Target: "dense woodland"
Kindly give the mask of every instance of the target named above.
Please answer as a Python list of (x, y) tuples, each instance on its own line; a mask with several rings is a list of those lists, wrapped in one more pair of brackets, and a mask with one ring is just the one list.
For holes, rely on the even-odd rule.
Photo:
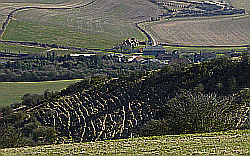
[(22, 60), (8, 61), (4, 64), (1, 65), (0, 81), (4, 82), (8, 82), (35, 81), (40, 81), (74, 79), (81, 79), (98, 75), (104, 75), (113, 77), (117, 77), (121, 75), (126, 75), (131, 73), (129, 72), (140, 71), (146, 71), (159, 68), (158, 64), (145, 65), (141, 65), (136, 63), (123, 63), (128, 61), (125, 57), (120, 58), (114, 55), (96, 55), (88, 57), (80, 56), (82, 57), (72, 57), (69, 55), (57, 56), (55, 52), (48, 52), (46, 55), (34, 56), (31, 55), (26, 58)]
[(117, 78), (113, 78), (105, 75), (87, 78), (59, 92), (53, 93), (46, 90), (43, 95), (35, 95), (25, 94), (23, 97), (23, 102), (0, 108), (0, 148), (43, 144), (81, 142), (142, 136), (204, 132), (224, 131), (232, 129), (249, 129), (249, 106), (250, 92), (249, 88), (250, 82), (250, 60), (248, 54), (243, 54), (242, 59), (236, 62), (227, 58), (216, 59), (198, 64), (179, 65), (167, 66), (158, 71), (140, 72), (134, 72), (129, 75), (121, 75)]

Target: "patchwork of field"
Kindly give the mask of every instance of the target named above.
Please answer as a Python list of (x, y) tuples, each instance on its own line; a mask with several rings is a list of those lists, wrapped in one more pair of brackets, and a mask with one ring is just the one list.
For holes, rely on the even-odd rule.
[(151, 31), (160, 43), (171, 43), (189, 45), (241, 45), (248, 44), (249, 42), (250, 27), (249, 26), (249, 17), (247, 16), (241, 18), (237, 17), (233, 18), (203, 19), (176, 21), (168, 21), (158, 24), (152, 24), (149, 30)]
[(43, 94), (46, 89), (47, 89), (50, 91), (58, 91), (64, 88), (73, 83), (80, 81), (81, 80), (63, 80), (59, 81), (55, 81), (35, 82), (1, 82), (0, 85), (0, 99), (1, 99), (0, 103), (0, 107), (3, 106), (9, 105), (15, 102), (21, 102), (21, 98), (24, 94), (28, 93), (33, 94)]
[(0, 155), (6, 155), (105, 155), (103, 154), (113, 155), (117, 154), (121, 155), (156, 155), (160, 154), (187, 155), (249, 155), (249, 150), (250, 142), (249, 138), (250, 130), (241, 130), (239, 131), (218, 132), (214, 133), (190, 134), (162, 136), (147, 137), (126, 139), (114, 140), (99, 141), (95, 142), (79, 143), (69, 144), (51, 145), (32, 147), (11, 148), (7, 149), (0, 149)]
[(132, 0), (97, 0), (92, 4), (79, 9), (63, 10), (40, 10), (36, 9), (30, 10), (24, 10), (20, 11), (15, 14), (15, 20), (12, 20), (3, 36), (3, 40), (25, 40), (41, 42), (48, 41), (45, 43), (59, 43), (62, 45), (77, 46), (87, 48), (109, 48), (119, 43), (124, 39), (134, 37), (141, 40), (146, 40), (146, 36), (135, 27), (135, 22), (149, 20), (152, 15), (156, 17), (163, 12), (159, 7), (146, 0), (142, 1), (138, 0), (130, 1)]

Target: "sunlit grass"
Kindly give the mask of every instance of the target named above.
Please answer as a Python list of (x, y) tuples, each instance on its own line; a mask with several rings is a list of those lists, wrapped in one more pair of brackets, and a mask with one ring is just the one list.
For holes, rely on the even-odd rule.
[(126, 139), (114, 140), (99, 141), (95, 142), (77, 143), (71, 144), (51, 145), (32, 147), (4, 149), (0, 150), (3, 155), (45, 155), (79, 155), (86, 154), (90, 155), (101, 154), (106, 154), (111, 155), (116, 154), (123, 155), (134, 154), (138, 155), (143, 154), (143, 155), (148, 154), (152, 155), (159, 154), (189, 155), (199, 154), (200, 155), (241, 155), (245, 155), (249, 154), (249, 150), (250, 144), (249, 136), (250, 130), (242, 130), (240, 131), (232, 131), (224, 132), (208, 133), (192, 134), (172, 135), (160, 136), (146, 137)]
[(0, 103), (0, 107), (3, 106), (9, 105), (15, 102), (21, 102), (21, 98), (24, 94), (28, 93), (33, 94), (43, 94), (46, 89), (47, 89), (50, 91), (58, 91), (62, 89), (67, 87), (70, 84), (80, 81), (80, 80), (76, 79), (78, 80), (66, 80), (54, 81), (34, 82), (1, 82), (0, 85), (0, 99), (1, 99)]
[(14, 21), (12, 20), (9, 24), (3, 36), (3, 40), (24, 41), (28, 41), (44, 43), (55, 44), (69, 46), (73, 46), (85, 48), (100, 48), (102, 49), (109, 48), (122, 41), (120, 40), (116, 38), (112, 40), (106, 36), (96, 35), (92, 35), (84, 33), (66, 30), (64, 29), (54, 27), (39, 25), (31, 23), (19, 21)]

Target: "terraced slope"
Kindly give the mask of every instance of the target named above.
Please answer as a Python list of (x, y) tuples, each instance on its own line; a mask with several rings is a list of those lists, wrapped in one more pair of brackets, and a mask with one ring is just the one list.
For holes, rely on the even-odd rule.
[[(167, 78), (150, 76), (146, 77), (128, 77), (111, 80), (71, 95), (62, 97), (54, 102), (38, 105), (27, 110), (28, 113), (34, 114), (43, 125), (53, 127), (64, 136), (68, 136), (75, 142), (81, 142), (125, 138), (137, 136), (139, 131), (145, 123), (153, 119), (159, 119), (163, 117), (168, 117), (168, 125), (165, 130), (169, 133), (181, 133), (191, 131), (215, 131), (224, 127), (239, 128), (247, 127), (249, 106), (246, 102), (249, 97), (244, 97), (240, 94), (236, 94), (229, 96), (219, 96), (215, 94), (193, 94), (188, 92), (180, 94), (180, 100), (184, 96), (184, 101), (179, 103), (177, 100), (170, 101), (171, 93), (177, 88), (173, 88), (172, 84), (168, 84), (168, 81), (171, 81), (171, 76), (167, 76)], [(181, 116), (190, 122), (199, 121), (199, 123), (188, 125), (185, 131), (185, 127), (178, 127), (177, 123), (181, 124), (183, 120), (178, 118)], [(212, 108), (218, 110), (212, 114), (209, 110)], [(187, 114), (195, 114), (189, 118)], [(192, 109), (199, 108), (198, 112)]]
[[(146, 0), (141, 1), (139, 0), (110, 0), (112, 1), (104, 0), (96, 0), (93, 4), (86, 7), (80, 9), (66, 10), (32, 10), (20, 11), (15, 15), (15, 19), (19, 22), (25, 22), (30, 25), (35, 24), (38, 29), (43, 27), (47, 27), (51, 29), (58, 30), (61, 32), (61, 36), (57, 36), (58, 40), (63, 44), (68, 45), (72, 45), (70, 36), (74, 36), (72, 38), (76, 38), (74, 42), (77, 46), (84, 47), (94, 47), (99, 48), (99, 47), (103, 48), (111, 47), (125, 39), (131, 37), (135, 37), (142, 40), (146, 39), (143, 33), (142, 33), (135, 27), (134, 23), (138, 21), (149, 20), (153, 16), (157, 16), (161, 13), (161, 9), (157, 6), (153, 4)], [(37, 30), (33, 27), (29, 29), (24, 26), (17, 27), (16, 24), (12, 24), (7, 30), (3, 38), (5, 40), (13, 40), (12, 36), (18, 36), (25, 39), (25, 36), (31, 36), (31, 39), (35, 39), (29, 34), (32, 33), (36, 34)], [(56, 43), (53, 39), (46, 37), (46, 34), (50, 34), (53, 35), (53, 32), (47, 32), (38, 36), (43, 37), (50, 43)], [(94, 39), (92, 43), (88, 42), (84, 42), (85, 38), (88, 40)], [(77, 33), (85, 37), (79, 37), (71, 34), (77, 34)], [(104, 45), (103, 41), (105, 39), (109, 41)], [(17, 29), (19, 33), (15, 32)], [(39, 39), (36, 41), (40, 42)], [(68, 31), (72, 33), (66, 32)]]
[[(149, 120), (156, 115), (155, 109), (153, 110), (146, 99), (146, 104), (138, 99), (136, 101), (137, 94), (142, 88), (144, 80), (136, 80), (128, 81), (112, 80), (99, 87), (97, 86), (90, 90), (75, 94), (71, 96), (66, 96), (55, 102), (44, 105), (37, 106), (27, 111), (35, 114), (44, 125), (55, 127), (55, 129), (61, 132), (66, 136), (70, 136), (74, 141), (78, 142), (95, 141), (97, 140), (114, 139), (131, 137), (135, 135), (135, 130), (142, 125), (143, 121)], [(136, 88), (132, 87), (134, 85), (138, 86)]]

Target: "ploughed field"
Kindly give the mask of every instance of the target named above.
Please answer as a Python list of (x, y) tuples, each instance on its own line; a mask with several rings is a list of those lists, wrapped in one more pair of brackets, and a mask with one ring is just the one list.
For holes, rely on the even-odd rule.
[[(157, 5), (145, 0), (141, 1), (137, 0), (97, 0), (90, 5), (75, 9), (67, 10), (42, 10), (38, 9), (24, 10), (17, 12), (14, 17), (15, 19), (11, 21), (4, 34), (2, 40), (15, 40), (44, 42), (53, 44), (54, 43), (62, 45), (67, 45), (88, 48), (109, 48), (127, 38), (134, 37), (141, 40), (146, 40), (146, 36), (135, 27), (135, 22), (148, 20), (153, 16), (157, 17), (162, 11)], [(41, 5), (47, 5), (46, 3)]]
[(160, 43), (177, 43), (187, 45), (240, 45), (249, 44), (249, 36), (250, 32), (249, 23), (249, 17), (240, 18), (234, 17), (236, 18), (231, 18), (205, 19), (190, 20), (176, 21), (167, 21), (163, 23), (156, 24), (152, 24), (149, 30), (153, 33)]
[[(175, 21), (167, 21), (147, 24), (147, 28), (153, 36), (155, 36), (160, 43), (177, 43), (187, 45), (235, 45), (250, 44), (249, 36), (250, 28), (249, 26), (250, 20), (249, 16), (233, 17), (226, 18), (218, 17), (214, 17), (211, 19), (205, 19), (207, 18), (201, 19), (191, 20), (187, 19)], [(229, 3), (228, 4), (233, 6), (236, 8), (245, 8), (248, 14), (250, 10), (249, 0), (230, 0), (225, 2)], [(203, 0), (196, 0), (201, 1)]]

